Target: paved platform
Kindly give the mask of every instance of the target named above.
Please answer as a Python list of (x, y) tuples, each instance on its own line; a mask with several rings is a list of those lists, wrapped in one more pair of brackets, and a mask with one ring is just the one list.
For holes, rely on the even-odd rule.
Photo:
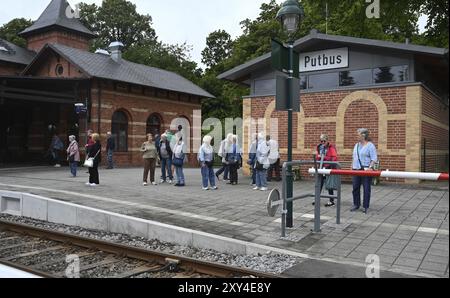
[[(266, 209), (267, 192), (252, 191), (249, 178), (240, 176), (240, 185), (231, 186), (219, 181), (219, 191), (202, 191), (200, 185), (200, 169), (186, 169), (187, 186), (181, 189), (167, 184), (143, 187), (141, 181), (142, 169), (128, 169), (100, 170), (101, 187), (89, 188), (84, 185), (89, 175), (81, 168), (79, 178), (70, 178), (68, 168), (57, 169), (44, 167), (30, 168), (0, 169), (0, 189), (25, 192), (82, 205), (228, 237), (303, 253), (312, 257), (334, 262), (345, 266), (364, 265), (369, 254), (377, 254), (380, 258), (382, 269), (405, 274), (426, 274), (439, 277), (449, 277), (449, 195), (447, 182), (416, 186), (398, 185), (381, 185), (373, 188), (372, 206), (368, 215), (348, 212), (352, 205), (351, 186), (343, 184), (342, 225), (335, 225), (335, 208), (322, 208), (322, 233), (312, 234), (314, 208), (311, 204), (312, 200), (297, 201), (294, 206), (295, 228), (288, 230), (288, 237), (281, 240), (279, 214), (274, 218), (268, 217)], [(313, 182), (295, 182), (295, 194), (313, 192)], [(281, 187), (276, 182), (269, 187)]]

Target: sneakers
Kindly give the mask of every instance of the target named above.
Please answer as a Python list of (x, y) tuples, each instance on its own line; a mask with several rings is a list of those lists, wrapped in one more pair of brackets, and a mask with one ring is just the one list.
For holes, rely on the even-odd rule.
[(55, 164), (55, 166), (53, 167), (57, 168), (61, 168), (61, 165), (59, 164)]
[(160, 184), (162, 184), (166, 182), (165, 180), (161, 179), (160, 182)]
[(169, 180), (169, 184), (173, 184), (173, 180)]
[(90, 187), (97, 187), (98, 185), (94, 183), (90, 184)]
[(266, 191), (269, 189), (267, 187), (264, 187), (260, 188), (260, 191)]
[(335, 206), (335, 203), (334, 202), (330, 202), (326, 204), (325, 203), (325, 207), (331, 207)]
[(210, 188), (213, 190), (218, 190), (218, 187), (216, 186)]
[(156, 182), (152, 182), (152, 185), (156, 186), (158, 184)]
[(258, 188), (257, 186), (252, 189), (256, 191), (259, 190), (259, 186)]
[(202, 188), (203, 191), (208, 191), (209, 189), (209, 187), (205, 187), (207, 188)]
[(85, 184), (86, 186), (90, 186), (92, 184), (90, 182), (86, 182)]
[(143, 182), (143, 186), (147, 186), (149, 184), (147, 182)]

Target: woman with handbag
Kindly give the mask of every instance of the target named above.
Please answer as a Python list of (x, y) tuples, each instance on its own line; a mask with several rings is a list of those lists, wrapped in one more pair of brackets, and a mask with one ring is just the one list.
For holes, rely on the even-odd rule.
[(177, 187), (184, 187), (185, 185), (185, 178), (183, 170), (184, 165), (186, 148), (182, 135), (178, 135), (178, 140), (175, 145), (173, 151), (173, 165), (175, 166), (175, 170), (177, 178), (177, 183), (174, 185)]
[[(320, 137), (320, 143), (317, 147), (317, 160), (320, 161), (320, 168), (329, 169), (335, 168), (333, 165), (326, 164), (327, 161), (332, 162), (337, 162), (338, 158), (337, 151), (334, 145), (329, 142), (329, 138), (327, 134), (322, 134)], [(320, 183), (321, 187), (320, 188), (321, 193), (324, 186), (325, 185), (329, 195), (332, 196), (334, 195), (334, 187), (332, 182), (338, 177), (334, 176), (329, 176), (319, 175)], [(330, 207), (335, 206), (334, 199), (330, 198), (328, 203), (324, 207)]]
[[(363, 128), (357, 130), (358, 142), (354, 147), (352, 169), (360, 171), (373, 171), (375, 165), (378, 161), (378, 157), (376, 147), (371, 141), (369, 135), (369, 130)], [(353, 179), (353, 206), (350, 212), (354, 212), (360, 209), (361, 203), (361, 195), (360, 190), (362, 184), (364, 191), (363, 213), (367, 214), (368, 210), (370, 206), (371, 192), (372, 177), (363, 177), (355, 176)]]
[(209, 182), (211, 189), (216, 190), (218, 189), (215, 182), (215, 176), (213, 167), (214, 163), (214, 150), (211, 145), (212, 137), (208, 135), (203, 138), (203, 143), (199, 150), (198, 159), (201, 165), (202, 183), (202, 189), (205, 191), (209, 190), (208, 183)]
[(150, 183), (153, 185), (157, 185), (155, 181), (155, 176), (156, 162), (158, 154), (156, 145), (153, 139), (153, 135), (151, 134), (147, 134), (147, 142), (144, 142), (141, 147), (141, 152), (143, 153), (144, 167), (143, 182), (143, 186), (147, 186), (148, 184), (148, 175), (150, 171)]
[(258, 137), (258, 142), (256, 154), (256, 161), (255, 165), (256, 175), (256, 187), (252, 190), (268, 191), (267, 176), (267, 172), (270, 166), (270, 163), (268, 158), (270, 151), (270, 147), (269, 147), (263, 134), (259, 132)]
[(232, 142), (227, 149), (226, 160), (226, 162), (229, 167), (230, 180), (229, 184), (233, 185), (237, 185), (238, 183), (238, 170), (241, 163), (241, 151), (238, 144), (236, 135), (232, 135)]
[(90, 163), (88, 164), (89, 170), (89, 181), (85, 184), (92, 187), (98, 186), (100, 184), (99, 179), (98, 167), (101, 161), (101, 147), (100, 138), (99, 134), (95, 133), (93, 134), (92, 135), (92, 139), (94, 143), (93, 145), (89, 146), (89, 148), (87, 160), (85, 164)]
[(75, 178), (77, 175), (77, 168), (78, 164), (80, 161), (80, 156), (79, 147), (75, 136), (71, 135), (70, 137), (69, 135), (69, 141), (70, 145), (67, 149), (67, 158), (69, 163), (70, 169), (72, 175), (71, 177)]

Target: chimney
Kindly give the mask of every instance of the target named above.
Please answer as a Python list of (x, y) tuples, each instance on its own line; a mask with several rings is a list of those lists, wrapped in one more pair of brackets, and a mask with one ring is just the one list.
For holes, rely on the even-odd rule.
[(124, 46), (121, 42), (117, 41), (113, 42), (109, 45), (109, 50), (111, 53), (111, 57), (114, 61), (119, 63), (121, 61), (122, 57), (122, 50)]

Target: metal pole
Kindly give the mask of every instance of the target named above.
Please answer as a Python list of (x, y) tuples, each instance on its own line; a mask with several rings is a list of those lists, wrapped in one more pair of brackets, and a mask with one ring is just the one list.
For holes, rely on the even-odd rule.
[[(289, 51), (289, 66), (288, 89), (288, 98), (289, 102), (288, 119), (288, 162), (292, 162), (293, 158), (292, 156), (293, 136), (293, 102), (294, 98), (292, 93), (293, 85), (293, 46), (294, 42), (291, 38), (288, 43)], [(287, 171), (288, 171), (287, 178), (287, 198), (293, 198), (293, 184), (292, 165), (289, 165)], [(287, 227), (292, 228), (293, 226), (293, 202), (289, 202), (287, 205), (288, 214), (287, 215)]]
[[(337, 211), (336, 220), (336, 224), (341, 224), (341, 220), (340, 216), (341, 212), (341, 182), (342, 184), (341, 176), (338, 176), (338, 185), (337, 194), (337, 198), (336, 213)], [(337, 165), (338, 170), (339, 169), (341, 168), (340, 165)]]
[(282, 184), (282, 198), (283, 202), (282, 215), (281, 229), (282, 233), (281, 236), (282, 238), (286, 237), (286, 210), (287, 206), (286, 199), (286, 184), (287, 186), (286, 177), (286, 164), (283, 164), (282, 173), (282, 179), (283, 177)]
[(318, 170), (318, 166), (316, 157), (314, 154), (315, 179), (315, 201), (314, 222), (314, 233), (319, 233), (320, 231), (320, 209), (321, 197), (320, 184), (320, 180)]

